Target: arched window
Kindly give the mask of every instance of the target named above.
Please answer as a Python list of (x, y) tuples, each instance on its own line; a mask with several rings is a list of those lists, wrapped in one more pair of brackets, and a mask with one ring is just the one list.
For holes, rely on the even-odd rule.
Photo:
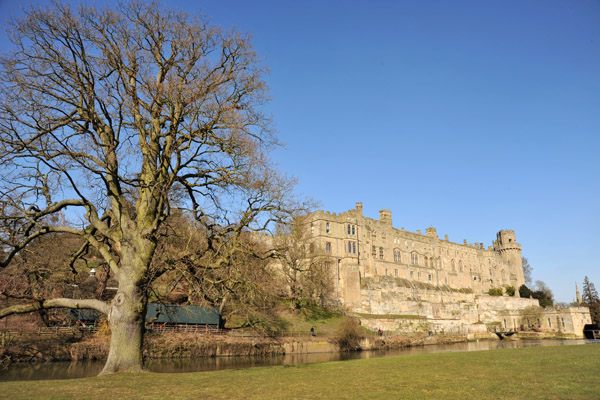
[(451, 267), (453, 272), (456, 272), (455, 262), (453, 258), (451, 261)]
[(401, 253), (399, 249), (394, 249), (394, 262), (400, 263), (401, 261)]
[(412, 264), (417, 265), (418, 265), (418, 255), (416, 253), (412, 253)]

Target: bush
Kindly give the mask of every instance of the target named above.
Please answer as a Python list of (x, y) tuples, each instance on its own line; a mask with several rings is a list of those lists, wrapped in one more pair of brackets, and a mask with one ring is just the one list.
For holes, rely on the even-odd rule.
[(514, 286), (507, 286), (505, 289), (506, 292), (508, 296), (513, 297), (515, 295), (516, 289)]
[(490, 288), (488, 292), (489, 295), (492, 296), (502, 296), (503, 294), (503, 289), (501, 288)]
[(524, 284), (522, 285), (521, 285), (519, 289), (519, 293), (521, 298), (530, 298), (530, 297), (532, 293), (530, 289)]
[(339, 325), (335, 335), (335, 341), (339, 347), (341, 351), (354, 351), (360, 349), (360, 340), (362, 337), (362, 330), (356, 319), (347, 318)]

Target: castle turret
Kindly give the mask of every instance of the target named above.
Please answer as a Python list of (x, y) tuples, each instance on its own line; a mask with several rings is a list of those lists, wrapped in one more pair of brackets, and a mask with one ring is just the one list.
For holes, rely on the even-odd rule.
[(391, 210), (384, 209), (379, 211), (380, 217), (380, 221), (390, 226), (392, 225), (392, 214)]
[(356, 205), (356, 210), (358, 214), (358, 215), (362, 217), (363, 213), (363, 203), (361, 202), (357, 202)]
[(519, 287), (525, 283), (521, 255), (521, 245), (516, 242), (515, 233), (513, 230), (502, 230), (497, 233), (497, 239), (493, 244), (493, 249), (500, 254), (504, 264), (510, 275), (504, 283), (514, 286), (518, 290)]

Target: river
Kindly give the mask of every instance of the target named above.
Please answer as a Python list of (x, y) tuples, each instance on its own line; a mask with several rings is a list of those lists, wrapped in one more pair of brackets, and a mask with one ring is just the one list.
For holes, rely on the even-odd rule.
[[(431, 345), (389, 350), (366, 351), (347, 353), (332, 353), (294, 354), (282, 356), (226, 357), (207, 357), (192, 359), (172, 359), (146, 360), (146, 366), (150, 371), (159, 373), (192, 372), (253, 367), (325, 362), (420, 354), (448, 352), (480, 351), (510, 348), (519, 348), (541, 346), (574, 345), (600, 342), (596, 340), (578, 339), (580, 340), (542, 340), (538, 341), (520, 340), (509, 340), (501, 341), (485, 340), (474, 342), (457, 343), (444, 345)], [(104, 361), (78, 361), (76, 362), (56, 362), (15, 364), (0, 370), (0, 381), (30, 380), (67, 379), (89, 377), (97, 375), (104, 365)]]

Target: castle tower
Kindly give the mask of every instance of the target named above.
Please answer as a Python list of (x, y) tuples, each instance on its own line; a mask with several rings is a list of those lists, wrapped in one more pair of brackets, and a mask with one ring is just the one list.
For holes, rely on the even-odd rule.
[(387, 225), (392, 226), (392, 214), (391, 210), (385, 209), (379, 211), (380, 217), (380, 221)]
[(499, 253), (503, 261), (505, 267), (508, 271), (510, 275), (507, 281), (502, 283), (512, 285), (518, 290), (519, 287), (525, 283), (521, 255), (521, 245), (516, 242), (515, 233), (513, 230), (502, 230), (497, 233), (497, 239), (493, 243), (494, 250)]

